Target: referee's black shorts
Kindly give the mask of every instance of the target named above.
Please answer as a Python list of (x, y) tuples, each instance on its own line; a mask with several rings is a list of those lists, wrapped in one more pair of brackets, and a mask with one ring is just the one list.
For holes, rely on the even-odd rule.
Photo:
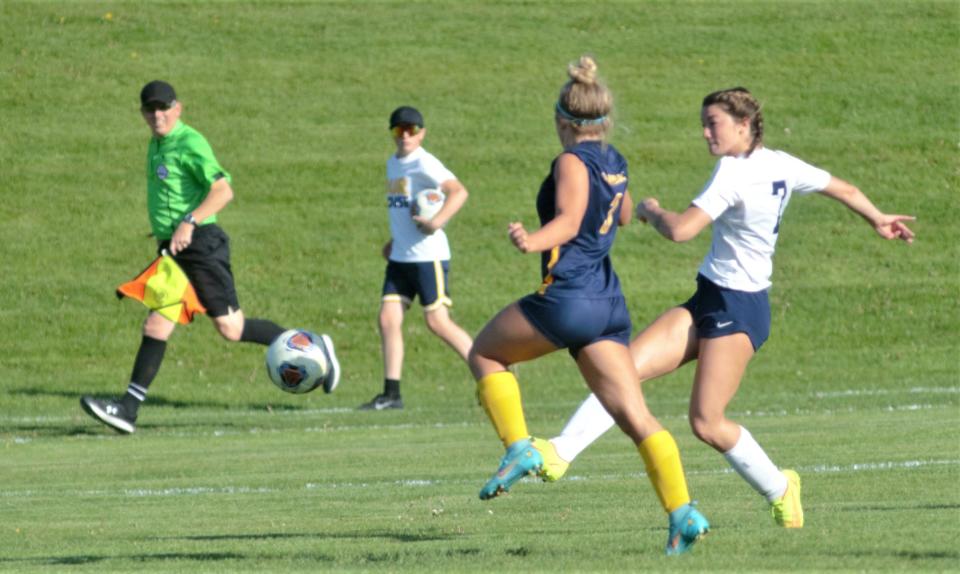
[[(229, 236), (216, 224), (208, 224), (195, 227), (190, 245), (175, 255), (174, 259), (186, 274), (195, 290), (200, 301), (207, 310), (207, 314), (212, 318), (227, 315), (231, 309), (235, 311), (240, 309), (230, 262)], [(158, 253), (169, 249), (170, 240), (164, 240), (159, 244)]]

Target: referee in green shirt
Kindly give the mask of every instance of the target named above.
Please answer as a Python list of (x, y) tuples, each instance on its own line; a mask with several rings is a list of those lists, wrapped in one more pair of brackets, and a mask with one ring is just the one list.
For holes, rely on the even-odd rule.
[[(159, 242), (158, 253), (166, 250), (184, 271), (219, 332), (225, 339), (268, 345), (286, 329), (267, 319), (246, 319), (240, 308), (230, 264), (229, 237), (216, 223), (218, 213), (234, 198), (229, 175), (220, 165), (203, 135), (179, 120), (182, 109), (173, 87), (165, 82), (157, 80), (146, 84), (141, 91), (141, 113), (152, 134), (147, 153), (146, 164), (148, 211), (152, 232)], [(81, 397), (81, 406), (92, 417), (122, 433), (134, 433), (138, 409), (161, 365), (168, 340), (177, 325), (157, 312), (150, 312), (144, 324), (141, 341), (126, 394), (117, 401), (100, 400), (87, 396)], [(339, 381), (339, 367), (335, 358), (330, 361), (333, 368), (323, 388), (330, 393)], [(324, 350), (331, 358), (335, 352), (331, 345)]]

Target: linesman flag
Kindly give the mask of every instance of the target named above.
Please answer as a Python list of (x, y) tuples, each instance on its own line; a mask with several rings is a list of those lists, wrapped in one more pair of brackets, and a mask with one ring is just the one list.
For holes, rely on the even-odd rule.
[(193, 287), (183, 271), (171, 256), (165, 254), (160, 256), (134, 279), (119, 286), (116, 292), (118, 298), (129, 297), (140, 301), (151, 310), (159, 313), (171, 321), (183, 324), (191, 323), (196, 313), (203, 313), (207, 311), (200, 302)]

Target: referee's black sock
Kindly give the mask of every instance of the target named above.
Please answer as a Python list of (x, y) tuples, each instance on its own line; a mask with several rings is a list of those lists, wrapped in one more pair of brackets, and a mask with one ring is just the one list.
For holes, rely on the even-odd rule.
[(263, 319), (250, 318), (245, 320), (243, 329), (241, 334), (240, 341), (245, 342), (250, 342), (268, 346), (272, 341), (286, 330), (271, 321)]
[(400, 379), (388, 379), (384, 378), (384, 395), (389, 397), (394, 398), (400, 397)]
[(165, 352), (167, 342), (144, 335), (136, 357), (127, 392), (120, 400), (128, 414), (135, 420), (139, 406), (146, 397), (148, 388), (159, 371)]

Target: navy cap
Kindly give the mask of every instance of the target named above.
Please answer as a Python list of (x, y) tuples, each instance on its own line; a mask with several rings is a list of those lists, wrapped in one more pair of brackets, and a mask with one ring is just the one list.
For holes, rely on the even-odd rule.
[(399, 125), (415, 125), (419, 127), (424, 127), (424, 121), (420, 112), (415, 108), (408, 106), (402, 106), (393, 111), (390, 117), (390, 127), (391, 129)]
[(177, 97), (174, 88), (168, 83), (161, 80), (154, 80), (145, 85), (140, 92), (141, 105), (159, 103), (170, 107), (175, 102)]

